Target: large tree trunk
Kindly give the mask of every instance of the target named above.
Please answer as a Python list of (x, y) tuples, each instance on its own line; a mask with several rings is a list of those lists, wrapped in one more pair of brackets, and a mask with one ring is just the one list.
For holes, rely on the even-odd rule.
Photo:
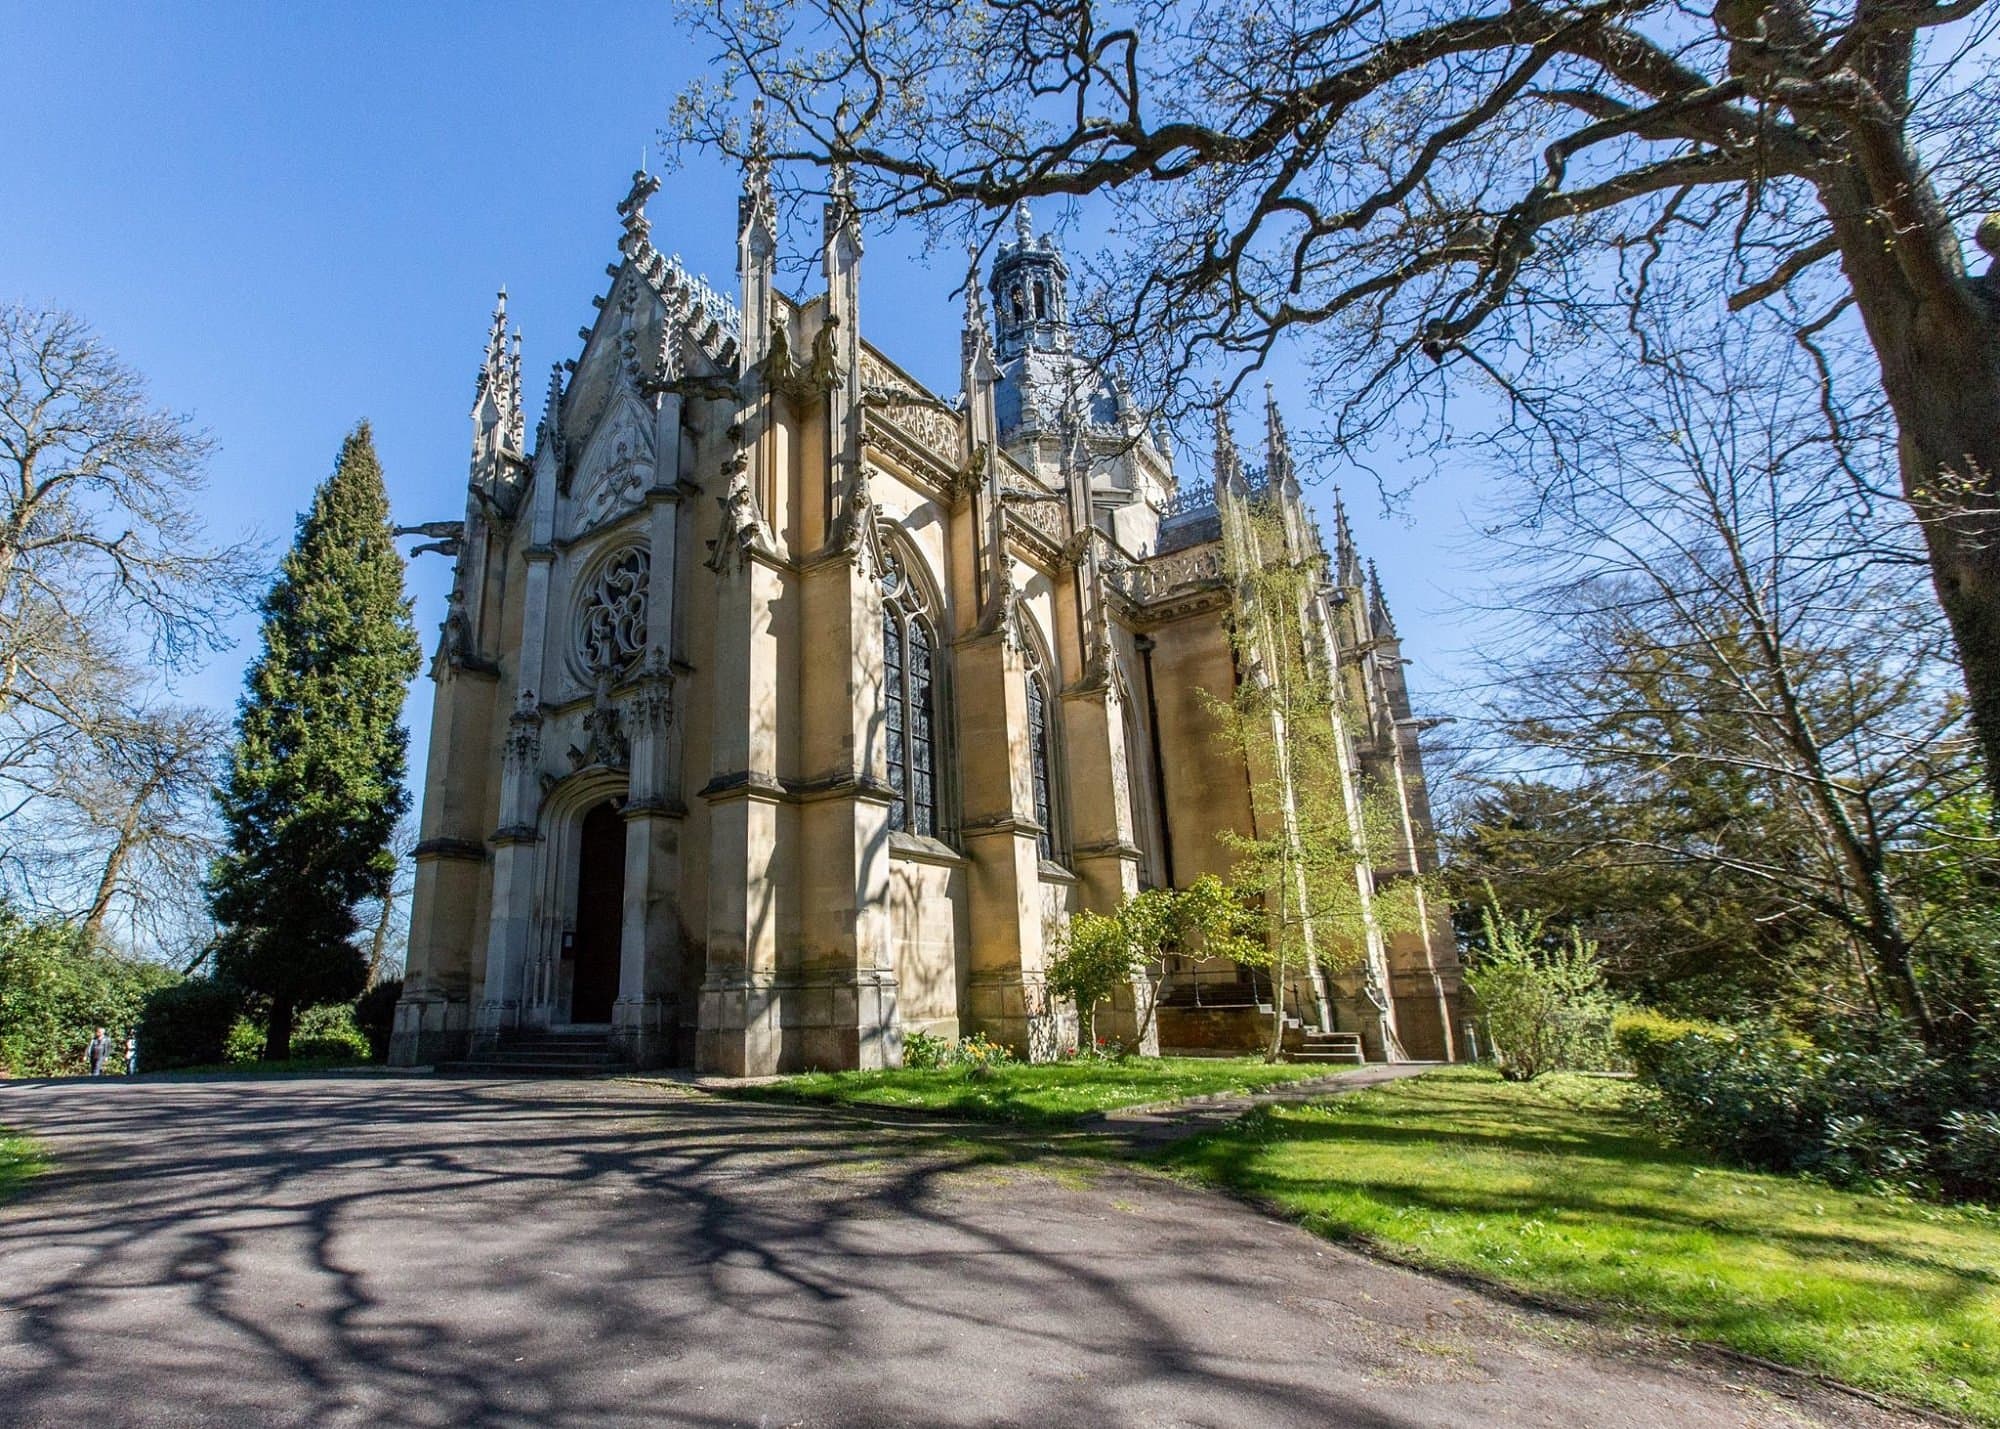
[(267, 1030), (267, 1037), (263, 1056), (266, 1062), (281, 1062), (289, 1059), (294, 1017), (294, 1007), (289, 999), (273, 998)]
[[(1856, 169), (1827, 185), (1825, 196), (1854, 296), (1880, 366), (1882, 385), (1898, 425), (1901, 487), (1924, 532), (1934, 585), (1956, 642), (1988, 784), (2000, 806), (2000, 255), (1983, 279), (1964, 275), (1951, 232), (1892, 231), (1899, 203), (1871, 203), (1867, 179)], [(1990, 218), (1979, 236), (1991, 247), (2000, 248), (2000, 233)]]

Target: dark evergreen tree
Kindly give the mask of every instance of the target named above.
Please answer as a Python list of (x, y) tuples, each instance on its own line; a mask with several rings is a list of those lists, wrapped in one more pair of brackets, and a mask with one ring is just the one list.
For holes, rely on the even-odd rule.
[(390, 840), (409, 799), (404, 787), (408, 736), (399, 721), (408, 683), (420, 663), (400, 556), (393, 544), (386, 493), (369, 428), (364, 422), (346, 439), (333, 474), (317, 491), (263, 606), (262, 652), (249, 671), (227, 778), (217, 797), (228, 831), (227, 852), (215, 862), (210, 881), (211, 906), (224, 931), (217, 950), (218, 972), (269, 1003), (266, 1059), (288, 1057), (294, 1015), (305, 1007), (353, 998), (365, 984), (366, 956), (356, 940), (358, 903), (387, 894), (396, 864)]

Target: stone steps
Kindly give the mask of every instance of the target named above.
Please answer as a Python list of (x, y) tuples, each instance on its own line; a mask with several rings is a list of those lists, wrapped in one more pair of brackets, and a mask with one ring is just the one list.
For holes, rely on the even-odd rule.
[(1290, 1060), (1308, 1062), (1335, 1062), (1363, 1065), (1366, 1060), (1362, 1042), (1357, 1034), (1336, 1032), (1330, 1033), (1306, 1031), (1295, 1046), (1287, 1037), (1287, 1054)]
[(539, 1077), (577, 1077), (600, 1076), (620, 1070), (625, 1065), (611, 1047), (607, 1032), (545, 1032), (529, 1031), (504, 1035), (498, 1048), (482, 1055), (440, 1065), (440, 1073), (458, 1075)]

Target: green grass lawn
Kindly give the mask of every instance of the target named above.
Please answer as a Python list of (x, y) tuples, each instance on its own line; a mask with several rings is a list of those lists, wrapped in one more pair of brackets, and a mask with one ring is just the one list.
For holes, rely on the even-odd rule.
[(44, 1158), (29, 1139), (0, 1128), (0, 1203), (4, 1203), (22, 1188), (31, 1177), (44, 1167)]
[(963, 1069), (812, 1073), (733, 1090), (731, 1094), (755, 1099), (932, 1110), (952, 1116), (1044, 1126), (1068, 1125), (1105, 1110), (1215, 1093), (1234, 1093), (1329, 1073), (1326, 1065), (1268, 1064), (1253, 1058), (1132, 1058), (1117, 1062), (1089, 1060), (1038, 1064), (1010, 1064), (996, 1068), (988, 1079), (974, 1079)]
[(1986, 1423), (2000, 1424), (2000, 1213), (1849, 1193), (1801, 1179), (1728, 1170), (1662, 1146), (1634, 1114), (1630, 1084), (1563, 1075), (1515, 1086), (1482, 1069), (1453, 1069), (1319, 1104), (1263, 1108), (1224, 1131), (1171, 1147), (1163, 1159), (1173, 1169), (1282, 1207), (1322, 1234), (1363, 1241), (1415, 1262), (1474, 1274), (1517, 1289), (1606, 1309), (1616, 1317), (1802, 1367)]

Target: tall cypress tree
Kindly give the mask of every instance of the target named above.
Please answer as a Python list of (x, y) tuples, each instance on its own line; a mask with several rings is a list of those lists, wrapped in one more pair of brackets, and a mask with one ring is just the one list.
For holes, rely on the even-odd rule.
[(346, 438), (333, 474), (317, 491), (262, 608), (262, 652), (248, 672), (227, 779), (216, 796), (228, 830), (228, 847), (210, 872), (210, 904), (222, 928), (217, 971), (270, 1002), (265, 1058), (287, 1058), (294, 1016), (303, 1008), (355, 996), (364, 986), (366, 961), (357, 941), (357, 904), (387, 894), (395, 866), (389, 840), (406, 805), (407, 734), (399, 722), (408, 682), (418, 668), (419, 652), (380, 468), (365, 421)]

